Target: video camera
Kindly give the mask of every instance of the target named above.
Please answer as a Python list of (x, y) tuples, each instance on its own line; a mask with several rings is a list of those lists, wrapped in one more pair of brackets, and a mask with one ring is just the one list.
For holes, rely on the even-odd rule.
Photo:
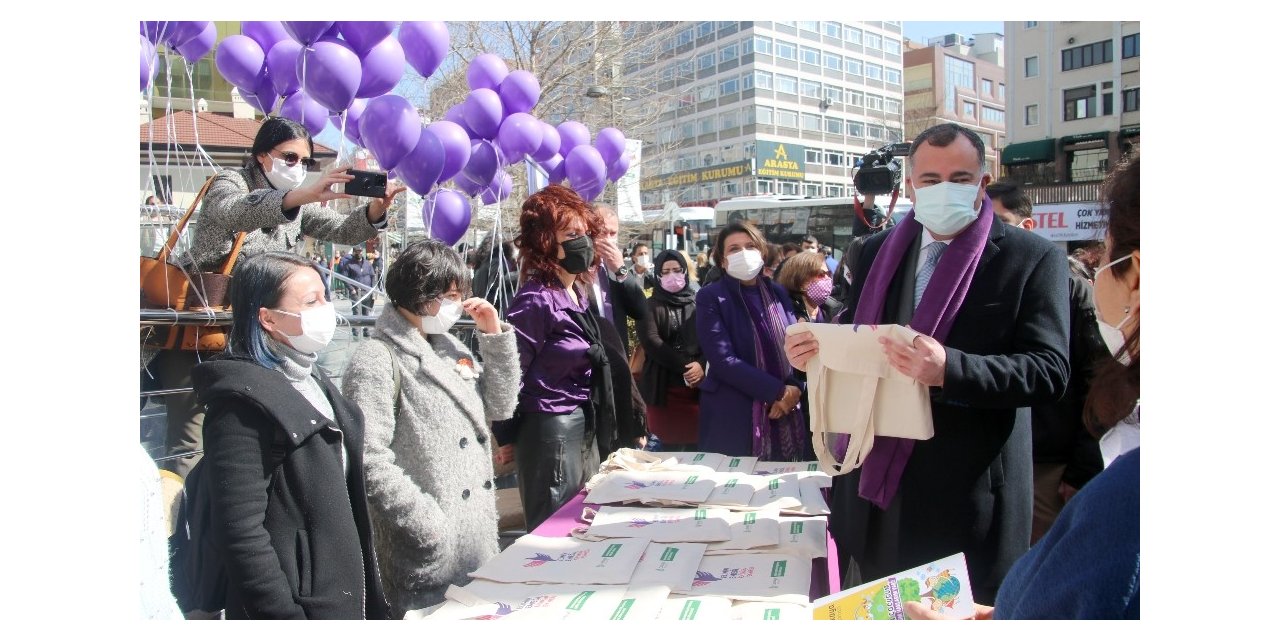
[(902, 162), (896, 158), (907, 156), (910, 149), (910, 143), (893, 143), (884, 146), (863, 156), (852, 173), (855, 188), (862, 195), (880, 195), (889, 194), (899, 187), (902, 177)]

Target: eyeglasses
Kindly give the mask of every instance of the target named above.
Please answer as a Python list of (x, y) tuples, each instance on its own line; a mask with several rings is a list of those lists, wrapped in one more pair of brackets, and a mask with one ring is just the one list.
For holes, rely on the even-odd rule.
[(289, 151), (277, 152), (282, 160), (290, 167), (296, 166), (301, 161), (308, 170), (314, 169), (319, 163), (312, 157), (302, 158), (296, 153)]
[(685, 273), (685, 270), (681, 268), (671, 269), (664, 270), (659, 274), (663, 276), (673, 274), (681, 274)]

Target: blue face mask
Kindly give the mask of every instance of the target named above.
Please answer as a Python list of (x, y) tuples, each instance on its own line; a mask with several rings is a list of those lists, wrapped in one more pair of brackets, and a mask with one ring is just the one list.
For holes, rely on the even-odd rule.
[(942, 182), (929, 186), (915, 188), (913, 201), (916, 219), (925, 227), (936, 236), (949, 236), (958, 233), (978, 218), (978, 211), (973, 207), (979, 192), (979, 185)]

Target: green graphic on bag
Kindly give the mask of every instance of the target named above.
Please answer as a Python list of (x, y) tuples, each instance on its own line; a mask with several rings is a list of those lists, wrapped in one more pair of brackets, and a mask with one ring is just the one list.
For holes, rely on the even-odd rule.
[(581, 610), (588, 600), (594, 593), (594, 591), (583, 591), (574, 597), (567, 606), (566, 608), (570, 610), (579, 611)]
[(679, 616), (679, 620), (691, 620), (695, 619), (700, 605), (700, 601), (694, 600), (690, 600), (685, 603)]
[(763, 619), (766, 620), (780, 620), (780, 610), (775, 608), (765, 609)]
[(807, 470), (810, 471), (817, 471), (819, 465), (816, 463), (810, 463), (808, 466)]
[(726, 482), (725, 487), (727, 488), (731, 488), (736, 487), (738, 483), (738, 479), (733, 479)]
[(779, 479), (775, 478), (769, 482), (768, 487), (771, 490), (778, 490), (780, 483)]
[(754, 524), (757, 519), (757, 514), (753, 512), (745, 513), (744, 520), (744, 524), (749, 525)]
[(685, 485), (691, 485), (695, 483), (697, 481), (698, 477), (697, 475), (692, 475), (694, 476), (689, 476), (685, 483)]
[(669, 547), (662, 553), (661, 560), (664, 562), (668, 562), (674, 560), (677, 554), (678, 549), (673, 547)]
[(698, 453), (692, 460), (693, 462), (697, 462), (702, 460), (705, 456), (705, 454), (703, 453)]
[(774, 561), (771, 572), (771, 577), (777, 578), (785, 576), (786, 567), (787, 561), (784, 560)]
[(607, 548), (602, 557), (607, 558), (613, 557), (617, 555), (618, 551), (622, 548), (622, 544), (610, 544)]
[(633, 598), (628, 598), (623, 600), (614, 611), (609, 620), (624, 620), (635, 601)]
[(790, 526), (790, 535), (796, 535), (802, 533), (804, 526), (802, 522), (793, 522)]
[(739, 466), (741, 462), (741, 458), (733, 458), (728, 466), (731, 469)]
[(705, 520), (707, 517), (707, 509), (696, 509), (695, 512), (695, 521), (701, 520)]

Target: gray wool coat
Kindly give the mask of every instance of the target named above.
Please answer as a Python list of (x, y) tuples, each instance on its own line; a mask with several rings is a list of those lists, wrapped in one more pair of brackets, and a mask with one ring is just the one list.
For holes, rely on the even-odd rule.
[[(452, 335), (425, 336), (390, 305), (376, 321), (374, 339), (361, 342), (351, 355), (343, 379), (343, 394), (359, 406), (365, 415), (365, 466), (375, 545), (387, 597), (396, 612), (420, 609), (440, 603), (449, 584), (465, 585), (470, 573), (499, 552), (490, 422), (511, 418), (516, 407), (521, 376), (515, 333), (509, 324), (496, 335), (477, 334), (485, 367), (475, 363), (480, 377), (468, 381), (455, 369), (460, 358), (477, 359)], [(401, 371), (400, 408), (396, 418), (390, 342)]]

